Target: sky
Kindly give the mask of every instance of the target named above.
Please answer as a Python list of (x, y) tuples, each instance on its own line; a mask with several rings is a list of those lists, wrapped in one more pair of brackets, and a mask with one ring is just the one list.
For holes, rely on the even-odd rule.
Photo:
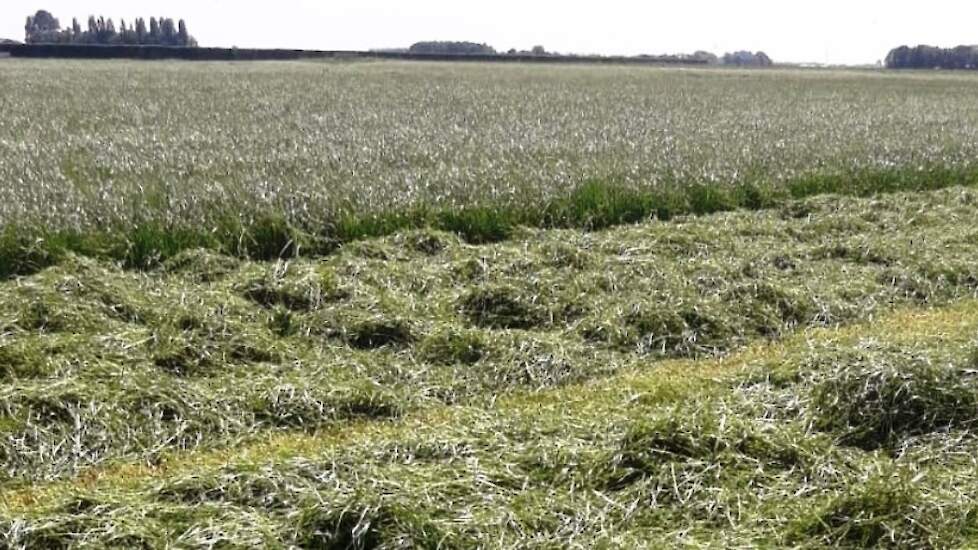
[(331, 49), (360, 49), (404, 47), (421, 40), (467, 40), (487, 43), (500, 50), (529, 49), (537, 44), (561, 53), (622, 55), (680, 53), (706, 50), (718, 53), (737, 50), (764, 50), (776, 61), (839, 64), (868, 64), (883, 59), (892, 46), (924, 44), (947, 46), (978, 43), (978, 2), (971, 0), (828, 0), (814, 1), (782, 0), (668, 0), (495, 0), (491, 2), (467, 2), (463, 0), (279, 0), (272, 2), (213, 0), (1, 0), (0, 5), (0, 38), (23, 40), (25, 17), (42, 8), (52, 12), (65, 27), (76, 16), (84, 25), (89, 14), (132, 20), (137, 16), (165, 16), (184, 19), (202, 46), (231, 47)]

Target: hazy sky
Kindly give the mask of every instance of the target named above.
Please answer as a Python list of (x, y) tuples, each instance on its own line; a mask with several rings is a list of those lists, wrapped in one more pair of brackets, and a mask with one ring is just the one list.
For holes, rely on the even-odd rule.
[(832, 63), (871, 63), (883, 58), (891, 47), (905, 43), (943, 45), (978, 44), (978, 3), (974, 0), (911, 0), (827, 0), (802, 2), (795, 0), (671, 0), (667, 2), (651, 0), (497, 0), (489, 2), (469, 2), (462, 0), (280, 0), (272, 2), (197, 0), (36, 0), (1, 0), (0, 5), (0, 36), (22, 40), (25, 17), (40, 8), (48, 9), (66, 25), (76, 15), (84, 26), (88, 13), (131, 19), (135, 16), (163, 15), (186, 19), (191, 32), (205, 46), (274, 47), (329, 49), (361, 49), (404, 46), (423, 39), (484, 41), (499, 49), (528, 49), (537, 43), (552, 51), (601, 54), (678, 53), (704, 49), (719, 53), (737, 49), (766, 50), (775, 60)]

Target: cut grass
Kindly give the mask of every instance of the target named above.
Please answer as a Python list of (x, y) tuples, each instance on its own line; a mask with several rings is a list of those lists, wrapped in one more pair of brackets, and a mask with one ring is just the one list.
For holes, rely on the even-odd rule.
[[(866, 325), (813, 331), (777, 344), (760, 345), (722, 359), (666, 361), (653, 371), (638, 367), (605, 380), (538, 393), (513, 393), (488, 406), (444, 406), (409, 415), (392, 423), (355, 423), (314, 434), (281, 434), (251, 445), (203, 453), (166, 452), (155, 465), (120, 464), (87, 472), (75, 480), (0, 492), (0, 523), (12, 545), (81, 543), (109, 545), (142, 540), (151, 546), (178, 541), (202, 546), (217, 524), (226, 543), (274, 546), (352, 544), (466, 547), (483, 545), (530, 546), (666, 543), (691, 545), (901, 547), (942, 547), (966, 544), (975, 502), (963, 488), (974, 484), (971, 466), (943, 453), (943, 442), (919, 443), (915, 454), (904, 458), (834, 447), (832, 439), (807, 431), (807, 412), (784, 405), (783, 385), (757, 381), (772, 365), (805, 373), (821, 362), (834, 365), (840, 351), (885, 337), (891, 350), (877, 357), (919, 357), (967, 362), (978, 325), (978, 304), (970, 301), (942, 310), (900, 312)], [(815, 389), (800, 377), (792, 390), (798, 396)], [(967, 433), (956, 445), (973, 451), (978, 444)], [(628, 472), (626, 479), (601, 475)], [(830, 367), (818, 376), (838, 376)]]
[[(965, 220), (976, 215), (971, 190), (958, 189), (869, 199), (816, 198), (780, 209), (617, 227), (601, 233), (523, 229), (508, 242), (473, 247), (442, 231), (413, 231), (343, 247), (328, 259), (250, 262), (198, 251), (144, 273), (73, 256), (35, 275), (0, 284), (0, 357), (9, 359), (0, 381), (0, 532), (17, 547), (29, 544), (290, 546), (339, 543), (465, 547), (643, 546), (654, 540), (704, 546), (909, 544), (942, 547), (969, 541), (973, 477), (970, 396), (978, 307), (971, 301), (942, 309), (923, 309), (974, 297), (978, 250)], [(849, 487), (914, 479), (913, 492), (891, 483), (892, 499), (872, 503)]]
[(893, 449), (908, 438), (951, 430), (970, 430), (978, 419), (978, 386), (969, 374), (958, 368), (932, 364), (923, 359), (901, 357), (899, 362), (891, 363), (886, 356), (867, 352), (844, 358), (816, 385), (811, 404), (816, 420), (816, 429), (840, 433), (840, 443), (870, 450), (881, 448)]
[[(0, 371), (1, 466), (5, 481), (19, 483), (69, 476), (88, 466), (125, 458), (151, 461), (165, 447), (211, 448), (261, 437), (266, 430), (313, 430), (365, 417), (384, 419), (443, 403), (480, 403), (520, 389), (540, 391), (610, 375), (639, 363), (678, 357), (697, 358), (732, 352), (758, 339), (778, 338), (797, 329), (869, 319), (905, 304), (939, 304), (974, 295), (978, 271), (978, 245), (960, 220), (976, 215), (970, 190), (956, 189), (875, 199), (818, 198), (780, 210), (718, 214), (707, 217), (620, 227), (602, 233), (524, 229), (518, 240), (473, 247), (444, 232), (415, 231), (347, 246), (328, 258), (262, 262), (242, 261), (204, 251), (183, 254), (151, 272), (131, 271), (77, 256), (35, 275), (0, 284), (0, 358), (8, 359)], [(790, 214), (804, 209), (804, 219)]]

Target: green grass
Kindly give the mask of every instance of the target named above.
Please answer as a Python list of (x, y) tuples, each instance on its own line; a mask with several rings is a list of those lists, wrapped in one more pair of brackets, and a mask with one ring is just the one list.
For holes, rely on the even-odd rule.
[(152, 64), (10, 60), (0, 125), (0, 478), (0, 549), (81, 547), (378, 548), (889, 547), (942, 548), (978, 545), (974, 475), (978, 258), (974, 84), (973, 75), (443, 65), (383, 63)]
[(52, 232), (9, 225), (0, 241), (0, 277), (27, 275), (57, 263), (71, 253), (103, 260), (116, 261), (129, 268), (152, 268), (184, 252), (204, 248), (222, 254), (255, 260), (287, 259), (299, 256), (314, 257), (331, 253), (344, 243), (387, 236), (406, 230), (432, 228), (455, 233), (471, 244), (485, 244), (507, 240), (522, 227), (600, 229), (654, 219), (665, 220), (687, 215), (702, 215), (737, 210), (755, 210), (788, 205), (790, 201), (828, 194), (855, 197), (864, 197), (900, 192), (933, 190), (978, 184), (978, 171), (937, 169), (924, 171), (862, 173), (845, 176), (809, 177), (790, 183), (786, 189), (747, 183), (731, 190), (703, 185), (690, 185), (659, 191), (643, 191), (595, 181), (586, 183), (564, 198), (543, 206), (466, 207), (441, 211), (426, 209), (388, 214), (371, 214), (365, 217), (347, 216), (338, 225), (315, 234), (291, 225), (283, 216), (263, 216), (249, 225), (227, 225), (211, 230), (169, 228), (154, 224), (140, 225), (128, 230), (69, 232)]
[[(869, 324), (815, 331), (724, 358), (663, 362), (655, 370), (636, 366), (603, 380), (537, 392), (514, 392), (491, 403), (443, 406), (409, 414), (394, 422), (350, 424), (314, 433), (286, 432), (234, 449), (194, 453), (166, 452), (153, 463), (116, 464), (70, 480), (0, 491), (0, 524), (13, 545), (116, 545), (213, 544), (316, 547), (376, 547), (583, 546), (687, 545), (697, 547), (733, 546), (960, 547), (975, 541), (972, 456), (977, 442), (967, 429), (934, 432), (928, 436), (902, 434), (898, 453), (869, 452), (838, 443), (845, 428), (819, 429), (811, 420), (822, 414), (808, 399), (822, 385), (855, 370), (923, 361), (965, 368), (972, 363), (978, 308), (970, 300), (950, 308), (889, 314)], [(975, 381), (961, 371), (955, 382), (975, 388)]]
[(815, 197), (764, 210), (730, 212), (613, 227), (601, 232), (520, 228), (504, 242), (472, 246), (453, 233), (419, 229), (344, 245), (328, 257), (262, 262), (201, 250), (183, 252), (149, 270), (131, 270), (70, 254), (59, 264), (0, 286), (0, 539), (15, 547), (145, 545), (318, 546), (339, 545), (479, 547), (640, 546), (659, 540), (695, 546), (956, 546), (973, 538), (973, 375), (978, 316), (973, 301), (978, 275), (978, 243), (967, 223), (978, 207), (974, 190), (959, 188), (867, 198)]
[(598, 229), (655, 218), (776, 207), (794, 199), (826, 194), (857, 196), (975, 184), (973, 128), (977, 120), (973, 75), (898, 74), (834, 71), (746, 71), (594, 67), (479, 66), (466, 64), (326, 63), (203, 64), (8, 60), (3, 68), (10, 78), (0, 97), (7, 104), (0, 127), (0, 180), (6, 182), (0, 207), (0, 276), (25, 275), (59, 262), (68, 252), (144, 268), (196, 247), (255, 260), (323, 255), (344, 243), (423, 228), (450, 231), (475, 244), (510, 239), (521, 227)]
[(422, 229), (350, 244), (326, 257), (260, 262), (198, 249), (179, 253), (150, 270), (131, 270), (68, 253), (63, 262), (31, 276), (0, 284), (0, 348), (10, 365), (3, 369), (3, 416), (15, 427), (0, 459), (6, 477), (13, 481), (72, 475), (81, 467), (121, 457), (149, 456), (160, 446), (207, 447), (228, 444), (278, 426), (313, 429), (365, 416), (383, 417), (435, 404), (484, 399), (518, 388), (546, 388), (607, 375), (640, 361), (723, 354), (759, 339), (775, 339), (796, 329), (862, 320), (898, 305), (944, 303), (974, 294), (978, 273), (971, 230), (957, 222), (976, 213), (973, 191), (959, 188), (939, 192), (891, 195), (880, 199), (816, 198), (773, 209), (622, 226), (602, 232), (521, 229), (508, 242), (474, 246), (449, 233)]

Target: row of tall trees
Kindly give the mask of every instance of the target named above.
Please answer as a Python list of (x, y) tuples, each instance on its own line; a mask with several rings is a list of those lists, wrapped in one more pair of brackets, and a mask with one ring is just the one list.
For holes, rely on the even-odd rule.
[(138, 18), (131, 25), (122, 19), (118, 28), (111, 18), (90, 16), (84, 29), (77, 19), (73, 19), (71, 26), (63, 29), (59, 20), (48, 11), (40, 10), (35, 15), (28, 17), (25, 27), (25, 35), (27, 44), (86, 44), (109, 45), (152, 45), (196, 47), (198, 42), (190, 35), (185, 21), (181, 19), (177, 22), (170, 18), (150, 18), (148, 24), (144, 18)]
[(912, 47), (906, 46), (901, 46), (892, 50), (888, 55), (885, 62), (887, 68), (896, 69), (978, 69), (978, 46), (960, 46), (948, 49), (923, 45)]

